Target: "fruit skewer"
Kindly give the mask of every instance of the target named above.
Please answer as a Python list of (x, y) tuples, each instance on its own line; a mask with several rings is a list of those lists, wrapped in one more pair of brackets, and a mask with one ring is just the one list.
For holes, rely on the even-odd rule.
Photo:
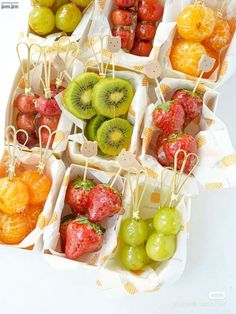
[(119, 7), (111, 11), (111, 20), (114, 27), (112, 31), (113, 35), (121, 37), (121, 45), (124, 50), (133, 54), (140, 56), (149, 56), (152, 48), (152, 40), (154, 39), (157, 25), (156, 24), (161, 17), (163, 13), (163, 7), (158, 0), (140, 0), (132, 2), (128, 1), (117, 1), (113, 2)]
[[(39, 123), (44, 123), (45, 121), (52, 132), (56, 130), (61, 115), (61, 111), (59, 107), (55, 98), (56, 93), (62, 89), (59, 90), (51, 88), (50, 84), (51, 80), (50, 81), (51, 69), (51, 63), (52, 63), (50, 54), (48, 54), (48, 47), (42, 48), (43, 60), (44, 75), (44, 79), (41, 77), (41, 82), (43, 86), (44, 90), (44, 95), (39, 96), (35, 103), (35, 107), (38, 113)], [(41, 133), (42, 137), (41, 139), (43, 144), (47, 146), (49, 134), (46, 128), (44, 128)], [(50, 145), (52, 146), (55, 136), (52, 136)]]
[[(55, 99), (56, 94), (64, 90), (64, 87), (58, 87), (55, 85), (50, 85), (51, 63), (52, 63), (51, 58), (50, 49), (46, 47), (44, 49), (39, 45), (34, 44), (29, 46), (25, 43), (19, 43), (17, 46), (17, 52), (23, 77), (25, 84), (25, 93), (18, 95), (14, 101), (14, 106), (17, 110), (16, 125), (18, 129), (24, 129), (28, 135), (27, 147), (31, 149), (33, 147), (38, 145), (38, 130), (41, 125), (47, 125), (52, 131), (56, 130), (61, 116), (61, 111)], [(43, 74), (40, 74), (40, 82), (43, 86), (44, 90), (44, 95), (32, 95), (31, 90), (32, 81), (40, 72), (41, 65), (43, 68)], [(28, 56), (27, 58), (26, 67), (20, 55), (20, 48), (26, 48)], [(26, 137), (25, 133), (17, 133), (17, 139), (22, 145), (25, 141)], [(48, 135), (46, 128), (43, 131), (43, 143), (46, 144)], [(32, 63), (33, 54), (36, 54), (36, 61)], [(53, 60), (56, 68), (58, 60)], [(43, 63), (41, 63), (41, 56), (43, 56)]]
[[(148, 185), (146, 172), (143, 170), (141, 170), (136, 173), (136, 181), (135, 190), (133, 191), (131, 179), (131, 173), (129, 170), (127, 177), (131, 198), (131, 202), (132, 216), (127, 218), (122, 221), (119, 234), (122, 241), (123, 242), (120, 246), (119, 253), (120, 259), (122, 263), (127, 269), (132, 270), (139, 270), (143, 268), (148, 262), (148, 258), (146, 254), (144, 244), (147, 239), (148, 235), (148, 227), (147, 222), (140, 218), (139, 212), (141, 204), (145, 194)], [(142, 189), (140, 187), (140, 177), (144, 175), (144, 180)]]
[[(31, 70), (32, 63), (33, 49), (37, 49), (38, 57), (36, 63), (37, 65), (39, 61), (41, 56), (41, 47), (37, 44), (33, 44), (29, 45), (23, 42), (19, 42), (16, 47), (17, 54), (19, 61), (23, 79), (24, 83), (25, 89), (24, 93), (19, 94), (15, 100), (14, 105), (19, 112), (18, 112), (16, 120), (16, 124), (18, 129), (24, 129), (27, 133), (27, 145), (29, 148), (33, 147), (37, 143), (37, 139), (35, 123), (36, 116), (37, 112), (35, 106), (35, 102), (38, 96), (32, 93), (31, 89), (32, 83), (32, 79), (36, 66)], [(22, 132), (17, 133), (18, 140), (21, 144), (25, 144), (26, 134)], [(26, 67), (21, 57), (22, 51), (25, 47), (27, 55)]]
[[(61, 248), (63, 252), (65, 249), (65, 256), (70, 259), (76, 260), (83, 256), (86, 260), (86, 255), (100, 250), (103, 244), (103, 236), (106, 236), (105, 230), (100, 226), (111, 226), (107, 228), (114, 228), (110, 225), (109, 218), (115, 215), (123, 213), (121, 194), (115, 189), (120, 186), (118, 184), (112, 188), (98, 179), (102, 173), (97, 170), (92, 172), (92, 177), (89, 171), (85, 182), (83, 178), (85, 170), (80, 166), (72, 165), (69, 173), (72, 178), (66, 188), (65, 199), (59, 203), (61, 204), (69, 206), (72, 213), (68, 215), (68, 207), (65, 208), (67, 214), (61, 221), (60, 229), (61, 239)], [(98, 237), (97, 242), (96, 240), (97, 245), (93, 244), (92, 236)], [(112, 225), (116, 224), (116, 220), (111, 220), (113, 221)], [(82, 244), (86, 242), (86, 247)], [(78, 233), (82, 236), (77, 237)]]
[[(43, 209), (51, 187), (51, 181), (47, 175), (43, 174), (45, 164), (41, 161), (39, 165), (38, 171), (32, 170), (23, 170), (20, 174), (16, 176), (16, 164), (23, 151), (28, 140), (28, 134), (23, 130), (16, 130), (12, 125), (6, 128), (6, 138), (9, 154), (8, 177), (4, 177), (0, 179), (0, 196), (1, 200), (0, 213), (0, 240), (6, 244), (19, 244), (35, 227), (39, 216)], [(26, 139), (24, 144), (19, 149), (17, 146), (17, 133), (24, 133)], [(12, 139), (12, 148), (10, 143)]]
[[(153, 218), (146, 220), (140, 218), (137, 210), (142, 201), (143, 194), (145, 193), (146, 187), (145, 182), (139, 201), (137, 197), (138, 194), (139, 180), (136, 180), (136, 186), (135, 193), (132, 192), (132, 187), (130, 192), (136, 209), (132, 217), (127, 218), (122, 221), (119, 234), (121, 241), (119, 249), (119, 258), (124, 267), (128, 270), (133, 271), (145, 270), (145, 267), (149, 265), (156, 268), (157, 266), (156, 262), (160, 263), (169, 260), (174, 254), (176, 250), (176, 239), (181, 227), (182, 218), (180, 213), (177, 209), (179, 203), (182, 197), (180, 194), (181, 190), (186, 183), (189, 177), (197, 166), (199, 161), (197, 155), (193, 155), (197, 160), (195, 166), (187, 176), (183, 176), (185, 164), (187, 163), (188, 158), (192, 157), (192, 154), (188, 154), (182, 150), (178, 150), (175, 155), (174, 160), (174, 166), (171, 179), (171, 182), (168, 182), (169, 189), (164, 188), (164, 175), (169, 169), (163, 169), (161, 177), (160, 198), (160, 206)], [(179, 156), (183, 162), (180, 170), (178, 172)]]
[(216, 24), (212, 33), (211, 36), (206, 39), (203, 43), (207, 48), (217, 52), (220, 54), (229, 44), (231, 39), (231, 34), (230, 27), (226, 19), (224, 19), (224, 15), (226, 10), (227, 2), (229, 1), (225, 0), (223, 0), (217, 2)]
[[(161, 184), (161, 200), (159, 208), (153, 219), (153, 224), (154, 230), (147, 240), (146, 245), (146, 253), (150, 259), (156, 262), (163, 262), (169, 259), (174, 255), (176, 248), (176, 239), (181, 227), (181, 215), (177, 208), (180, 201), (183, 196), (180, 193), (183, 187), (186, 183), (188, 179), (196, 168), (199, 162), (198, 156), (195, 154), (187, 154), (186, 151), (179, 149), (174, 156), (174, 165), (170, 184), (167, 184), (171, 187), (167, 190), (163, 189), (164, 183), (164, 176), (165, 172), (170, 170), (165, 169), (162, 171)], [(195, 165), (191, 170), (188, 175), (183, 176), (188, 159), (193, 157), (197, 159)], [(178, 172), (180, 160), (183, 164)]]
[(121, 3), (116, 1), (115, 4), (121, 5), (122, 6), (115, 9), (111, 11), (111, 19), (113, 26), (112, 34), (115, 36), (120, 36), (121, 38), (121, 46), (125, 51), (129, 52), (132, 48), (134, 42), (136, 23), (137, 25), (137, 3), (135, 0), (132, 4), (132, 8), (131, 6), (131, 2), (129, 1), (122, 1)]
[(136, 29), (135, 36), (135, 40), (132, 48), (131, 53), (135, 55), (147, 57), (149, 56), (153, 46), (152, 42), (155, 36), (158, 22), (161, 18), (163, 13), (163, 7), (159, 0), (138, 0), (138, 23)]
[(191, 5), (186, 6), (179, 14), (177, 18), (177, 31), (170, 55), (170, 59), (173, 70), (174, 70), (188, 74), (194, 77), (198, 77), (202, 74), (198, 67), (198, 63), (203, 55), (207, 55), (216, 60), (215, 64), (211, 71), (204, 73), (203, 78), (207, 79), (211, 78), (215, 80), (218, 79), (220, 67), (226, 54), (227, 48), (229, 46), (232, 35), (228, 21), (223, 17), (226, 10), (227, 1), (217, 1), (217, 13), (211, 8), (207, 6), (202, 2), (196, 1)]

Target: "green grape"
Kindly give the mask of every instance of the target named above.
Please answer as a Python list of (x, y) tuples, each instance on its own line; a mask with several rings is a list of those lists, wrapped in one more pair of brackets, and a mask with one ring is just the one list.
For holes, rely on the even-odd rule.
[(29, 16), (29, 25), (34, 32), (40, 35), (46, 35), (52, 32), (55, 26), (55, 17), (53, 13), (49, 8), (36, 6), (37, 7), (34, 7)]
[(166, 235), (176, 234), (179, 232), (181, 225), (181, 216), (179, 212), (175, 208), (171, 208), (165, 207), (164, 208), (160, 208), (154, 217), (153, 222), (154, 227), (157, 231), (162, 233)]
[(146, 240), (148, 236), (148, 229), (147, 224), (144, 220), (140, 219), (135, 219), (130, 217), (122, 221), (120, 231), (120, 235), (122, 239), (125, 243), (130, 245), (133, 246), (137, 246), (144, 243)]
[(167, 236), (163, 234), (155, 232), (149, 238), (146, 244), (146, 252), (149, 258), (155, 261), (161, 262), (167, 260), (171, 257), (172, 257), (176, 249), (176, 240), (175, 236), (171, 235)]
[(53, 12), (56, 13), (57, 10), (62, 6), (69, 3), (69, 0), (55, 0), (55, 1), (52, 7)]
[(82, 17), (81, 11), (80, 10), (75, 4), (71, 3), (70, 4), (66, 4), (62, 6), (57, 10), (56, 15), (56, 27), (61, 30), (69, 33), (73, 32), (79, 23)]
[(139, 246), (133, 247), (128, 245), (124, 245), (120, 250), (120, 259), (122, 263), (125, 267), (126, 268), (130, 270), (139, 270), (143, 268), (146, 264), (148, 262), (148, 258), (145, 250), (143, 246)]
[(39, 5), (45, 7), (52, 7), (55, 1), (56, 0), (34, 0), (33, 3), (37, 5)]
[(153, 218), (149, 218), (151, 219), (147, 219), (146, 221), (148, 228), (148, 236), (149, 238), (154, 231), (155, 233), (155, 230), (153, 224)]
[(88, 6), (91, 1), (92, 0), (71, 0), (71, 1), (82, 8), (84, 8)]

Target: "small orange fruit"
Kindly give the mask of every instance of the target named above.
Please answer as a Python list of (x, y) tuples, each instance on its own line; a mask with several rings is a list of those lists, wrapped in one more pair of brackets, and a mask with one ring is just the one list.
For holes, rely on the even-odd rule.
[(6, 177), (0, 179), (0, 210), (7, 214), (11, 214), (23, 212), (27, 206), (29, 202), (29, 190), (27, 186), (23, 181), (16, 177), (11, 180), (10, 180)]
[(17, 244), (21, 242), (32, 230), (30, 222), (29, 217), (23, 213), (10, 215), (0, 212), (0, 239), (3, 243), (8, 244)]
[(229, 44), (231, 36), (230, 27), (227, 21), (219, 17), (218, 16), (217, 21), (215, 27), (211, 36), (204, 41), (203, 44), (207, 47), (214, 50), (219, 51), (224, 48)]
[(194, 76), (198, 76), (200, 75), (200, 71), (198, 65), (202, 55), (206, 54), (206, 50), (203, 45), (197, 42), (181, 40), (173, 44), (170, 56), (170, 58), (173, 69)]
[(216, 15), (214, 11), (210, 8), (206, 7), (207, 6), (197, 4), (193, 4), (186, 7), (179, 15), (177, 19), (177, 26), (178, 32), (183, 39), (190, 40), (198, 41), (200, 42), (209, 37), (212, 33), (216, 24)]
[(44, 203), (46, 200), (51, 188), (51, 180), (45, 174), (41, 174), (37, 171), (33, 170), (26, 170), (20, 177), (24, 183), (25, 182), (28, 186), (29, 188), (30, 196), (29, 203), (32, 205), (38, 205)]

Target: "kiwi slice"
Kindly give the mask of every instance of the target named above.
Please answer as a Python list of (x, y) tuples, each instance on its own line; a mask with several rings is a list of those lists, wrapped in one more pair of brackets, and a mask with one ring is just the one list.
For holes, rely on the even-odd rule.
[(99, 115), (95, 116), (88, 122), (88, 123), (86, 127), (85, 133), (88, 139), (88, 140), (95, 141), (97, 140), (97, 131), (101, 125), (106, 119), (106, 117)]
[(63, 95), (64, 104), (68, 111), (69, 111), (76, 117), (80, 119), (91, 119), (96, 113), (95, 109), (92, 106), (91, 100), (92, 96), (93, 88), (98, 82), (101, 78), (96, 74), (91, 72), (87, 72), (80, 75), (71, 82), (68, 85)]
[(100, 80), (98, 84), (94, 87), (92, 97), (92, 104), (98, 114), (102, 115), (109, 118), (114, 118), (127, 113), (132, 101), (134, 95), (133, 88), (129, 81), (123, 79), (117, 78), (106, 78), (101, 80)]
[(129, 121), (124, 119), (119, 118), (116, 118), (103, 122), (97, 132), (97, 139), (98, 145), (101, 151), (105, 154), (109, 155), (114, 156), (118, 155), (123, 148), (128, 149), (131, 141), (131, 139), (133, 128)]

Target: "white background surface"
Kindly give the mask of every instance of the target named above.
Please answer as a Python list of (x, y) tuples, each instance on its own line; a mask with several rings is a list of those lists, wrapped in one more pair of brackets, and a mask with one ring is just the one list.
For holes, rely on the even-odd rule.
[[(77, 313), (84, 314), (104, 314), (108, 313), (119, 314), (136, 313), (161, 314), (236, 314), (236, 308), (236, 218), (236, 189), (208, 192), (202, 191), (198, 198), (193, 200), (192, 216), (188, 249), (188, 257), (186, 269), (181, 279), (172, 286), (155, 293), (138, 294), (134, 296), (112, 295), (108, 292), (102, 292), (95, 286), (94, 273), (89, 272), (85, 269), (82, 276), (72, 270), (55, 270), (45, 262), (40, 254), (22, 250), (0, 247), (0, 314), (60, 314), (64, 313), (73, 314)], [(18, 33), (27, 22), (27, 17), (23, 10), (23, 4), (29, 0), (21, 0), (19, 10), (0, 10), (1, 41), (0, 56), (0, 137), (3, 133), (5, 108), (7, 99), (17, 64), (15, 48)], [(236, 103), (235, 98), (236, 74), (220, 89), (221, 93), (217, 114), (228, 126), (234, 146), (236, 148)], [(225, 300), (210, 300), (208, 294), (212, 291), (223, 291), (226, 295)]]

